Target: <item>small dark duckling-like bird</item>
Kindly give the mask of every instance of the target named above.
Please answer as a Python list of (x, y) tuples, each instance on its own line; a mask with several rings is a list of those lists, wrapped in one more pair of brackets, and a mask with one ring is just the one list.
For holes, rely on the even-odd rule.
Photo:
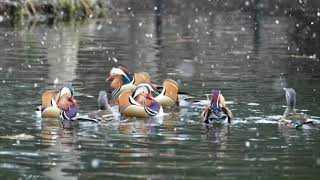
[(231, 123), (231, 119), (233, 119), (233, 115), (232, 113), (227, 107), (225, 103), (225, 100), (220, 90), (212, 90), (212, 97), (210, 102), (202, 114), (204, 122), (204, 123), (208, 124), (211, 123), (222, 123), (226, 121), (229, 123)]
[(99, 94), (97, 102), (98, 102), (98, 110), (90, 112), (87, 114), (83, 116), (79, 116), (75, 118), (78, 120), (82, 120), (98, 122), (108, 122), (116, 119), (115, 116), (115, 115), (111, 110), (111, 108), (109, 104), (108, 103), (107, 95), (106, 91), (100, 91)]
[(307, 116), (303, 114), (300, 114), (296, 113), (295, 109), (296, 103), (296, 93), (294, 89), (290, 88), (284, 88), (285, 93), (286, 97), (287, 107), (285, 111), (284, 112), (283, 116), (280, 121), (282, 123), (287, 127), (289, 128), (293, 128), (294, 129), (302, 126), (306, 124), (313, 126), (315, 126), (316, 125), (314, 121), (308, 120)]

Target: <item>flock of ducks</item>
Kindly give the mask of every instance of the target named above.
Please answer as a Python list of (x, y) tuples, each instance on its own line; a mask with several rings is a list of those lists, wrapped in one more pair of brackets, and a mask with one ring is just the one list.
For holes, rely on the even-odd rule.
[[(179, 108), (179, 85), (174, 79), (164, 79), (162, 86), (157, 86), (150, 81), (150, 75), (145, 72), (140, 72), (132, 74), (125, 68), (121, 66), (116, 66), (111, 69), (106, 81), (111, 82), (109, 91), (117, 102), (119, 113), (124, 117), (148, 118), (149, 117), (161, 117), (164, 113), (164, 109), (167, 110)], [(64, 87), (60, 90), (50, 90), (43, 93), (41, 102), (43, 103), (36, 110), (41, 113), (41, 117), (48, 118), (59, 118), (63, 120), (92, 120), (98, 122), (107, 119), (111, 120), (114, 119), (114, 115), (108, 102), (108, 94), (105, 90), (99, 92), (98, 102), (99, 110), (88, 114), (84, 116), (79, 116), (78, 111), (79, 108), (74, 97), (74, 87)], [(208, 104), (204, 109), (201, 115), (204, 123), (208, 124), (225, 122), (230, 124), (234, 117), (230, 109), (226, 106), (225, 99), (220, 90), (212, 90), (212, 94)], [(295, 112), (296, 98), (296, 93), (294, 89), (290, 88), (284, 88), (287, 104), (285, 112), (279, 122), (286, 127), (295, 129), (304, 125), (312, 126), (316, 126), (315, 122), (310, 120), (303, 114), (299, 114)]]

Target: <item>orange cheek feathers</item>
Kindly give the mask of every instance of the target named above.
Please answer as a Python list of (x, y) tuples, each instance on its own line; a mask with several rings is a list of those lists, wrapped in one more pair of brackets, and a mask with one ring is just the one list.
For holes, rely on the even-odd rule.
[(58, 102), (57, 105), (59, 108), (65, 110), (65, 111), (70, 109), (72, 107), (78, 106), (77, 105), (75, 101), (70, 101), (70, 100), (65, 98), (61, 98)]
[(147, 98), (142, 95), (140, 95), (136, 97), (135, 100), (143, 106), (146, 106), (147, 107), (151, 105), (153, 100)]

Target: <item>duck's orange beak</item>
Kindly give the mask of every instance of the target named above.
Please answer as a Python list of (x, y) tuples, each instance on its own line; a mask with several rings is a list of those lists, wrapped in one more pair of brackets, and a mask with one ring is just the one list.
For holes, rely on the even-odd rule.
[(72, 96), (69, 98), (68, 99), (71, 103), (71, 107), (78, 107), (78, 104), (77, 104), (75, 99), (74, 96)]
[(154, 99), (151, 93), (148, 93), (147, 95), (147, 99), (154, 100)]
[(106, 81), (109, 81), (115, 78), (116, 76), (116, 74), (112, 74), (114, 75), (110, 75), (110, 76), (106, 78)]
[(72, 97), (69, 97), (69, 101), (74, 102), (75, 102), (74, 96), (70, 96)]

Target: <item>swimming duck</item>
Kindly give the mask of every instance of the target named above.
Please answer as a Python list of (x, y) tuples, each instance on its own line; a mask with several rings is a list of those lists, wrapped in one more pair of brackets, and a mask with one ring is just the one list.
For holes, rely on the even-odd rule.
[(225, 100), (220, 90), (212, 90), (212, 97), (209, 104), (203, 112), (202, 114), (204, 122), (205, 123), (207, 124), (212, 123), (219, 123), (227, 121), (229, 123), (231, 123), (231, 119), (233, 118), (233, 114), (232, 113), (227, 107), (225, 103)]
[(115, 115), (111, 110), (111, 108), (109, 104), (108, 105), (107, 92), (105, 91), (100, 91), (99, 94), (97, 102), (98, 102), (98, 109), (99, 110), (90, 112), (87, 114), (82, 116), (78, 116), (74, 119), (81, 120), (91, 121), (98, 122), (108, 122), (116, 119)]
[(302, 126), (306, 124), (313, 126), (315, 126), (316, 125), (314, 121), (308, 120), (307, 116), (303, 114), (300, 114), (296, 113), (295, 107), (296, 103), (296, 93), (294, 89), (292, 88), (284, 88), (285, 93), (286, 97), (287, 106), (285, 111), (284, 112), (283, 116), (280, 121), (287, 127), (290, 128), (294, 128), (294, 129)]
[(154, 116), (158, 117), (163, 116), (163, 110), (161, 105), (154, 99), (150, 90), (145, 86), (140, 86), (136, 88), (134, 92), (127, 90), (120, 94), (118, 99), (119, 109), (122, 116), (130, 117), (145, 118)]
[(156, 86), (151, 83), (141, 83), (136, 87), (146, 87), (151, 93), (154, 98), (154, 100), (160, 103), (162, 107), (172, 107), (179, 104), (178, 99), (178, 95), (179, 87), (177, 82), (171, 79), (168, 79), (164, 80), (161, 93)]
[(63, 87), (60, 91), (52, 90), (46, 91), (42, 96), (42, 102), (41, 106), (36, 110), (41, 111), (41, 116), (44, 117), (55, 118), (70, 119), (76, 116), (78, 108), (73, 95), (74, 95), (74, 89), (71, 87)]
[(115, 66), (117, 67), (113, 67), (110, 72), (110, 76), (105, 80), (108, 81), (112, 81), (110, 87), (111, 85), (111, 91), (113, 95), (117, 96), (119, 95), (126, 90), (129, 90), (134, 91), (134, 90), (139, 83), (144, 82), (150, 82), (150, 76), (148, 73), (144, 72), (135, 73), (134, 75), (130, 74), (128, 70), (125, 68), (121, 66)]

